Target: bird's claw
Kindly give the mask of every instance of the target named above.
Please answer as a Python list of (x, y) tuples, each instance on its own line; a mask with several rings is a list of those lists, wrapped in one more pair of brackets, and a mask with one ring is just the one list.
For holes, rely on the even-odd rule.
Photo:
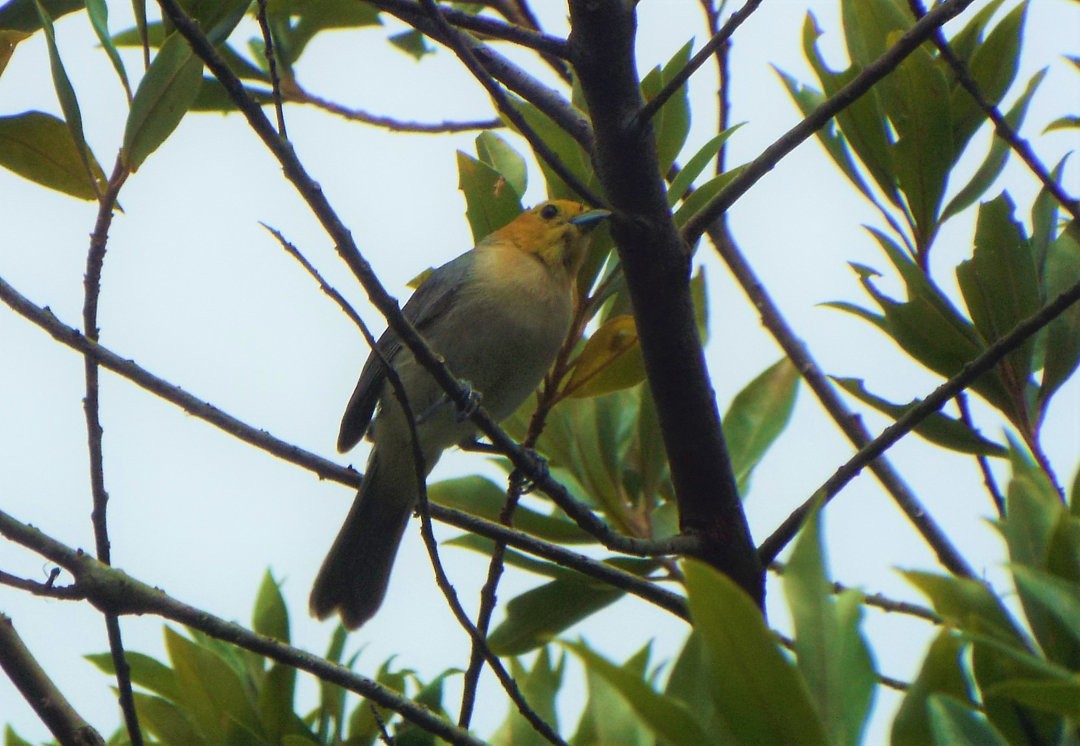
[(521, 469), (514, 471), (517, 478), (517, 487), (519, 494), (524, 495), (531, 493), (536, 489), (537, 482), (547, 478), (550, 474), (548, 466), (548, 462), (546, 458), (534, 450), (527, 448), (523, 449), (526, 458), (530, 461), (529, 471), (537, 476), (534, 478), (529, 478)]
[(456, 418), (459, 423), (468, 420), (479, 407), (481, 402), (481, 396), (479, 392), (472, 388), (471, 383), (463, 378), (458, 381), (467, 392), (467, 402), (464, 407), (459, 407), (456, 414)]
[[(480, 405), (481, 397), (480, 393), (475, 390), (467, 380), (460, 379), (459, 383), (466, 392), (467, 402), (464, 407), (458, 407), (455, 416), (456, 421), (460, 423), (470, 418)], [(441, 408), (452, 403), (448, 394), (444, 392), (433, 404), (416, 417), (415, 424), (422, 425), (436, 415)]]

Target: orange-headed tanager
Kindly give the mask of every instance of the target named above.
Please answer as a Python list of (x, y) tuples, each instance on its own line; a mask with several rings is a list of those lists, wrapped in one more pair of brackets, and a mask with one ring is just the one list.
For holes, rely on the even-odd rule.
[[(588, 244), (588, 232), (609, 213), (566, 200), (553, 200), (534, 207), (480, 241), (476, 247), (431, 272), (404, 306), (403, 313), (455, 375), (469, 383), (492, 418), (501, 419), (512, 413), (541, 382), (568, 332), (572, 317), (575, 280)], [(318, 574), (309, 600), (312, 613), (321, 620), (338, 611), (346, 627), (357, 628), (373, 616), (382, 602), (402, 534), (419, 497), (411, 431), (385, 371), (383, 359), (393, 366), (401, 381), (412, 412), (427, 475), (444, 450), (474, 435), (475, 426), (449, 403), (443, 390), (417, 361), (392, 330), (387, 329), (367, 359), (341, 422), (337, 446), (344, 453), (367, 435), (373, 443), (362, 485), (347, 517)]]

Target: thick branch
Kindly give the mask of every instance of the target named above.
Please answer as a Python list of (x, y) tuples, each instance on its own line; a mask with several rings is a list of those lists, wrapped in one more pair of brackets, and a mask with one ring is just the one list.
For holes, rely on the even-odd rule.
[(761, 605), (764, 597), (764, 574), (756, 556), (731, 469), (715, 399), (697, 332), (689, 288), (691, 257), (672, 220), (660, 174), (651, 126), (635, 126), (642, 103), (633, 50), (636, 22), (632, 6), (621, 0), (571, 0), (571, 60), (580, 79), (595, 130), (594, 159), (598, 174), (616, 212), (612, 227), (630, 294), (651, 391), (655, 399), (679, 506), (681, 530), (703, 539), (704, 559), (730, 576)]

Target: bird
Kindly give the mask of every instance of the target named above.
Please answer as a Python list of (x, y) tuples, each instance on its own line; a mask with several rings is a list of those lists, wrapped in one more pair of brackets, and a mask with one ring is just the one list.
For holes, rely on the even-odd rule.
[[(568, 200), (551, 200), (533, 207), (478, 242), (474, 248), (432, 271), (419, 285), (401, 311), (457, 378), (467, 383), (488, 413), (497, 421), (511, 415), (540, 384), (567, 335), (572, 321), (576, 278), (595, 227), (611, 213)], [(337, 443), (338, 452), (347, 452), (366, 437), (373, 443), (361, 485), (344, 523), (318, 573), (309, 600), (311, 614), (322, 621), (337, 612), (344, 626), (354, 630), (369, 620), (381, 606), (403, 533), (418, 501), (418, 480), (410, 426), (387, 376), (386, 364), (394, 367), (413, 415), (426, 478), (443, 451), (473, 436), (476, 427), (455, 406), (391, 328), (385, 330), (367, 359), (342, 418)]]

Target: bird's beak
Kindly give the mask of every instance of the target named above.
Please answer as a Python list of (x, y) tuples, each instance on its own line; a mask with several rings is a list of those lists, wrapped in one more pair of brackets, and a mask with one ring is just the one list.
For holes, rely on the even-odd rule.
[(575, 217), (571, 218), (569, 222), (582, 228), (587, 231), (593, 229), (602, 221), (610, 217), (611, 213), (609, 210), (601, 209), (593, 209)]

